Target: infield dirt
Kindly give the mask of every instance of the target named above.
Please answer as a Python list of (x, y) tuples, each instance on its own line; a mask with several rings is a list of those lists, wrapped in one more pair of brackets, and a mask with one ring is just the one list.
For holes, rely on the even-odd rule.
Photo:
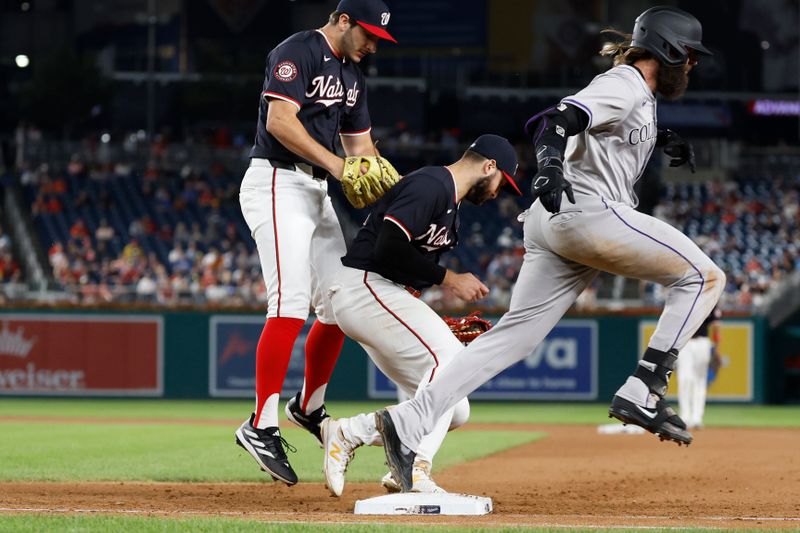
[[(688, 448), (660, 441), (652, 435), (601, 435), (591, 426), (491, 425), (493, 429), (547, 432), (546, 438), (478, 460), (435, 472), (436, 481), (447, 490), (493, 497), (495, 513), (482, 517), (368, 517), (352, 515), (355, 500), (384, 494), (378, 483), (349, 483), (342, 498), (331, 497), (322, 483), (301, 483), (291, 488), (267, 480), (263, 483), (152, 483), (116, 482), (90, 483), (0, 482), (0, 512), (83, 513), (111, 513), (162, 516), (213, 516), (281, 522), (287, 521), (327, 523), (368, 522), (393, 523), (433, 523), (482, 527), (503, 526), (620, 526), (800, 529), (800, 431), (787, 429), (707, 429), (695, 432), (695, 442)], [(479, 431), (488, 426), (470, 424), (462, 430)]]

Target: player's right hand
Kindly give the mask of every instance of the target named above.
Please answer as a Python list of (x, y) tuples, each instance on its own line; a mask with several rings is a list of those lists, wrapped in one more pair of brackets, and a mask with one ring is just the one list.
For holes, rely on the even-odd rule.
[(572, 204), (576, 204), (571, 184), (564, 178), (562, 168), (556, 165), (546, 165), (537, 173), (532, 182), (531, 189), (534, 201), (538, 198), (544, 208), (551, 213), (558, 213), (561, 207), (562, 193), (566, 193), (568, 199)]
[(446, 287), (452, 291), (458, 298), (470, 302), (484, 298), (489, 293), (489, 289), (476, 277), (470, 273), (458, 273), (448, 270), (442, 283), (442, 286)]
[(657, 134), (656, 147), (661, 147), (666, 155), (670, 157), (670, 167), (676, 167), (688, 163), (691, 172), (695, 174), (696, 168), (696, 161), (693, 146), (689, 142), (673, 131), (668, 129), (659, 130)]

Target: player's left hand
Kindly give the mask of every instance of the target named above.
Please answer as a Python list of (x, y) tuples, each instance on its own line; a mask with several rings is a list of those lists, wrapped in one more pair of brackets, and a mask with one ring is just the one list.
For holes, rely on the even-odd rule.
[(680, 166), (688, 162), (691, 172), (695, 174), (696, 166), (695, 154), (691, 144), (673, 131), (668, 129), (658, 131), (656, 142), (656, 147), (662, 147), (665, 154), (671, 158), (669, 167), (675, 167)]
[(537, 197), (545, 209), (551, 213), (557, 213), (560, 211), (562, 199), (562, 193), (566, 193), (568, 199), (572, 204), (576, 204), (571, 184), (564, 178), (562, 168), (555, 165), (547, 165), (537, 173), (532, 182), (531, 188), (534, 201)]
[(463, 317), (451, 317), (447, 316), (443, 317), (445, 322), (458, 340), (464, 344), (468, 344), (493, 327), (493, 324), (488, 320), (481, 318), (481, 311), (474, 311), (468, 315)]
[(400, 175), (386, 159), (376, 156), (355, 156), (346, 158), (341, 181), (344, 193), (349, 202), (356, 208), (363, 208), (376, 202), (392, 187), (399, 181)]

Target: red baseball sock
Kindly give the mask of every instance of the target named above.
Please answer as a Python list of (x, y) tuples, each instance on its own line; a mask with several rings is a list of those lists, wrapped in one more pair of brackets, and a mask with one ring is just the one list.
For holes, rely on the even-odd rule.
[(278, 404), (279, 396), (287, 371), (294, 343), (305, 322), (301, 319), (273, 317), (268, 319), (262, 331), (256, 350), (256, 405), (254, 426), (259, 429), (278, 426)]
[(301, 407), (304, 413), (313, 412), (324, 404), (325, 390), (341, 351), (344, 340), (344, 334), (337, 325), (327, 325), (317, 320), (311, 328), (306, 340), (305, 347), (306, 358), (304, 387), (301, 396)]

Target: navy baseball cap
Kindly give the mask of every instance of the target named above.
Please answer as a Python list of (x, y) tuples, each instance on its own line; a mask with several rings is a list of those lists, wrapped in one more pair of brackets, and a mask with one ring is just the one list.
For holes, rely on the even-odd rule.
[(514, 190), (517, 195), (523, 195), (517, 185), (514, 178), (518, 168), (518, 163), (516, 151), (509, 141), (504, 137), (492, 134), (484, 134), (477, 138), (467, 149), (474, 152), (488, 159), (492, 159), (496, 161), (497, 167), (503, 174), (507, 181), (510, 188)]
[(386, 4), (380, 0), (341, 0), (337, 6), (336, 11), (347, 15), (368, 32), (380, 38), (397, 43), (397, 41), (388, 33), (387, 28), (390, 18), (390, 12)]

